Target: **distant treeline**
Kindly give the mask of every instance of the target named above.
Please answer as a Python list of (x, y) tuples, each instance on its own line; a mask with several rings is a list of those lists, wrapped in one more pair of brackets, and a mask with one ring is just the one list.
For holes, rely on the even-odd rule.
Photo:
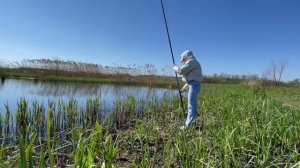
[(215, 74), (211, 76), (204, 76), (204, 78), (203, 82), (206, 83), (214, 83), (233, 84), (240, 84), (253, 85), (272, 86), (300, 86), (300, 79), (295, 79), (291, 81), (286, 82), (280, 81), (275, 81), (270, 78), (262, 77), (257, 76), (259, 75), (232, 75), (223, 73), (221, 74)]
[[(154, 85), (158, 86), (175, 87), (176, 85), (174, 78), (174, 72), (170, 66), (166, 66), (160, 69), (159, 69), (152, 64), (139, 65), (135, 64), (126, 66), (114, 65), (116, 66), (105, 66), (97, 64), (84, 62), (68, 61), (57, 59), (26, 59), (19, 62), (7, 63), (0, 61), (0, 77), (26, 77), (45, 80), (75, 81), (88, 82), (106, 82), (117, 83), (140, 84)], [(216, 74), (209, 76), (204, 76), (204, 83), (238, 84), (259, 85), (299, 85), (299, 79), (287, 83), (275, 81), (267, 78), (261, 78), (257, 75), (231, 75), (223, 73), (221, 74)]]

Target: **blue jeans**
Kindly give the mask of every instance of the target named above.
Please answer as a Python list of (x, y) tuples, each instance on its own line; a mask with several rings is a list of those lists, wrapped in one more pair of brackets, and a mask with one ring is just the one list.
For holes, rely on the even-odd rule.
[(197, 98), (199, 93), (201, 89), (201, 85), (200, 82), (195, 81), (191, 81), (189, 82), (188, 83), (189, 88), (188, 95), (188, 112), (187, 117), (185, 122), (185, 126), (188, 127), (193, 120), (197, 115)]

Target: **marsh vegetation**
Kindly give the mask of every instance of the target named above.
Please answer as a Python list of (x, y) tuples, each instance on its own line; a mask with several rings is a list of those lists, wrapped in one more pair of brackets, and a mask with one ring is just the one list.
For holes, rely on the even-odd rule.
[(45, 106), (36, 101), (29, 105), (25, 99), (18, 100), (18, 108), (15, 115), (6, 106), (5, 115), (1, 116), (1, 132), (0, 161), (1, 167), (25, 166), (30, 167), (60, 166), (85, 167), (98, 166), (113, 167), (297, 167), (300, 163), (299, 149), (300, 131), (300, 108), (294, 105), (300, 103), (299, 89), (278, 87), (274, 88), (253, 87), (240, 85), (204, 85), (198, 101), (200, 115), (194, 122), (192, 127), (183, 131), (179, 129), (184, 120), (185, 116), (180, 110), (178, 97), (166, 98), (159, 100), (154, 98), (146, 101), (137, 100), (134, 96), (129, 96), (125, 99), (115, 101), (109, 117), (103, 117), (101, 112), (103, 109), (99, 98), (87, 99), (85, 110), (79, 109), (75, 100), (54, 102), (50, 100)]

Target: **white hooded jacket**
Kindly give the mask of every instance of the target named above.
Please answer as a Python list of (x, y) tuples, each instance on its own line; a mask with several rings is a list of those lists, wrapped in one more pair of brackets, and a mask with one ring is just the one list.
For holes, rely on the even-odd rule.
[(187, 56), (185, 51), (182, 55), (182, 62), (184, 62), (183, 66), (176, 68), (173, 69), (178, 73), (183, 76), (182, 79), (186, 83), (182, 89), (182, 90), (186, 90), (187, 88), (187, 83), (191, 81), (197, 81), (201, 82), (203, 80), (202, 69), (200, 64), (196, 59), (194, 56)]

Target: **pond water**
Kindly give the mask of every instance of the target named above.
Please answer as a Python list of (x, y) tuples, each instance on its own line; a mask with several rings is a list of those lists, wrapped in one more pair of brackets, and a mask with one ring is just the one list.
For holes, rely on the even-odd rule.
[(67, 101), (72, 98), (76, 99), (80, 108), (80, 106), (84, 107), (86, 103), (87, 98), (95, 98), (101, 94), (100, 100), (106, 103), (107, 107), (111, 107), (116, 99), (124, 99), (129, 95), (133, 96), (138, 100), (146, 100), (155, 97), (158, 99), (161, 99), (165, 96), (170, 97), (174, 96), (178, 94), (177, 90), (162, 88), (156, 88), (140, 86), (130, 86), (109, 84), (89, 83), (56, 82), (43, 81), (39, 81), (27, 79), (1, 79), (0, 88), (0, 112), (2, 116), (5, 114), (5, 105), (8, 105), (13, 113), (17, 110), (17, 103), (21, 98), (25, 98), (28, 102), (30, 106), (34, 100), (47, 106), (49, 100), (57, 101), (62, 100)]

